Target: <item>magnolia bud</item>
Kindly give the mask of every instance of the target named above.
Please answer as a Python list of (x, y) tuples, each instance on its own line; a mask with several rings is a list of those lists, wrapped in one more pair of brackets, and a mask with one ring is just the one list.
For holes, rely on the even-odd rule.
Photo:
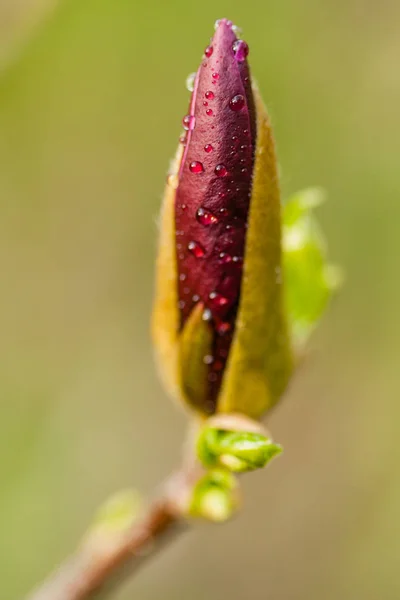
[(172, 394), (204, 415), (235, 412), (257, 418), (277, 401), (286, 387), (293, 365), (283, 298), (281, 270), (281, 212), (275, 148), (268, 116), (257, 89), (251, 79), (247, 58), (248, 46), (244, 41), (238, 40), (231, 23), (223, 18), (217, 24), (215, 33), (194, 79), (188, 116), (183, 119), (186, 133), (178, 150), (163, 202), (153, 322), (153, 335), (163, 378)]

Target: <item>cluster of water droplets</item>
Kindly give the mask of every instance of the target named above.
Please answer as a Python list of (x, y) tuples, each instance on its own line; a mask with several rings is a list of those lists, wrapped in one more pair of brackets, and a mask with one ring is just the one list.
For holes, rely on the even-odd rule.
[[(210, 354), (206, 354), (203, 358), (204, 363), (210, 367), (208, 379), (215, 388), (225, 365), (232, 337), (234, 304), (237, 291), (237, 284), (225, 284), (230, 279), (237, 282), (237, 270), (243, 267), (243, 257), (228, 251), (221, 251), (215, 256), (225, 273), (220, 285), (205, 297), (200, 297), (198, 293), (191, 295), (191, 301), (196, 304), (201, 300), (205, 306), (202, 317), (204, 321), (210, 322), (221, 343), (217, 342)], [(221, 79), (217, 64), (212, 64), (210, 60), (214, 53), (212, 42), (204, 49), (203, 67), (210, 65), (210, 85), (201, 101), (205, 116), (210, 118), (211, 129), (214, 129), (213, 119), (218, 111), (213, 101), (217, 98)], [(216, 178), (228, 178), (232, 175), (226, 165), (217, 161), (210, 165), (210, 159), (216, 150), (217, 141), (203, 145), (204, 154), (209, 157), (206, 161), (200, 156), (196, 156), (185, 166), (195, 178), (204, 175), (205, 171), (211, 168)], [(236, 216), (232, 214), (230, 209), (223, 207), (213, 211), (201, 205), (195, 212), (196, 221), (203, 227), (215, 227), (225, 223), (224, 228), (228, 230), (235, 226)], [(187, 244), (177, 243), (179, 260), (184, 260), (186, 250), (198, 261), (206, 260), (209, 256), (205, 247), (193, 238)], [(247, 145), (240, 142), (238, 135), (232, 135), (232, 159), (244, 175), (247, 171), (245, 153)], [(237, 38), (232, 45), (232, 57), (238, 63), (243, 63), (248, 55), (249, 49), (245, 41)], [(184, 134), (180, 138), (180, 144), (186, 145), (190, 135), (196, 128), (196, 118), (194, 114), (188, 114), (183, 119)], [(182, 272), (179, 276), (182, 296), (178, 304), (180, 309), (184, 309), (190, 297), (191, 288), (184, 284), (189, 276)], [(237, 113), (246, 107), (246, 97), (239, 93), (227, 100), (227, 106), (232, 111)], [(222, 199), (231, 193), (238, 193), (242, 190), (237, 185), (230, 188), (228, 183), (228, 190), (218, 192), (218, 196)], [(191, 73), (186, 80), (186, 88), (193, 93), (197, 73)], [(216, 30), (223, 20), (230, 27), (238, 38), (242, 35), (240, 29), (225, 19), (216, 22)], [(179, 182), (177, 175), (169, 175), (168, 184), (176, 190)], [(180, 204), (182, 211), (188, 208), (185, 204)], [(184, 235), (184, 231), (177, 231), (177, 236)], [(280, 280), (280, 273), (276, 272), (277, 280)], [(245, 130), (243, 135), (248, 135), (249, 131)], [(248, 84), (248, 77), (243, 82)], [(233, 178), (229, 183), (234, 184)]]

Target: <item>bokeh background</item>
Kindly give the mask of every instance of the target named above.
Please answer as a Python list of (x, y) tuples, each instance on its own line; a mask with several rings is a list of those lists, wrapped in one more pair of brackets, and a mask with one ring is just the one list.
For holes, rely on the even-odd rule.
[(242, 27), (250, 48), (251, 65), (271, 113), (277, 139), (284, 195), (315, 183), (328, 189), (329, 201), (318, 213), (329, 242), (331, 258), (345, 268), (348, 281), (313, 338), (310, 355), (283, 402), (269, 418), (269, 427), (286, 452), (268, 470), (247, 476), (244, 482), (245, 508), (230, 524), (218, 527), (199, 525), (153, 560), (115, 596), (116, 600), (174, 598), (242, 600), (253, 596), (277, 600), (396, 599), (400, 596), (399, 340), (400, 136), (400, 3), (395, 0), (204, 0), (192, 4), (179, 0), (0, 0), (0, 402), (0, 545), (1, 599), (18, 600), (76, 545), (97, 506), (118, 489), (135, 486), (146, 494), (178, 463), (187, 419), (167, 399), (155, 375), (149, 331), (156, 241), (156, 220), (170, 156), (174, 151), (189, 97), (183, 81), (196, 68), (217, 17), (227, 16)]

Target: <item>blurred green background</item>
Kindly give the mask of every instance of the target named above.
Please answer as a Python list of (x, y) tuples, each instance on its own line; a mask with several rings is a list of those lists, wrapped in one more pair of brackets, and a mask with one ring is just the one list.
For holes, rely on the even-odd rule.
[(329, 240), (331, 258), (346, 269), (347, 283), (313, 338), (308, 362), (299, 370), (286, 397), (267, 422), (286, 453), (267, 470), (244, 479), (245, 509), (233, 522), (219, 527), (200, 524), (154, 559), (114, 597), (118, 600), (171, 598), (216, 599), (272, 598), (276, 600), (397, 599), (400, 594), (400, 489), (398, 423), (400, 418), (399, 347), (400, 121), (400, 3), (396, 0), (245, 0), (203, 0), (199, 3), (126, 0), (0, 0), (0, 399), (0, 598), (19, 599), (74, 547), (99, 504), (113, 491), (132, 485), (147, 493), (178, 463), (187, 419), (167, 400), (155, 375), (149, 331), (158, 214), (169, 158), (173, 154), (189, 98), (183, 81), (196, 68), (217, 18), (226, 16), (242, 27), (250, 48), (251, 65), (271, 114), (277, 139), (284, 195), (311, 184), (327, 187), (330, 201), (319, 210), (319, 218)]

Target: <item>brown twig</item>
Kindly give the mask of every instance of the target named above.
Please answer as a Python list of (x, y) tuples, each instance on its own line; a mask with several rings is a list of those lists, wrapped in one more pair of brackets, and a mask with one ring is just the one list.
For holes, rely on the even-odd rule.
[(95, 529), (87, 537), (77, 552), (58, 568), (38, 589), (28, 596), (26, 600), (82, 600), (105, 597), (129, 575), (136, 571), (149, 557), (153, 555), (175, 536), (186, 529), (187, 525), (182, 515), (182, 503), (195, 475), (190, 471), (183, 470), (168, 478), (160, 494), (137, 520), (124, 530), (112, 535)]

